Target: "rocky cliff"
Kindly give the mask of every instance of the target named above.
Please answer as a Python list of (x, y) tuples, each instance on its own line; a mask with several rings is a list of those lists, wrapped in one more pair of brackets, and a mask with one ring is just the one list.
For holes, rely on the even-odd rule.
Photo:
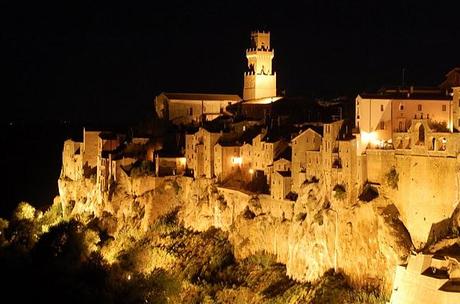
[(412, 247), (410, 236), (400, 220), (397, 208), (383, 196), (368, 202), (358, 201), (355, 205), (346, 207), (339, 198), (329, 197), (322, 182), (305, 184), (297, 202), (272, 200), (268, 195), (254, 195), (231, 189), (219, 188), (212, 180), (181, 177), (157, 178), (147, 177), (133, 178), (125, 177), (118, 180), (107, 194), (98, 191), (96, 185), (88, 179), (80, 181), (59, 180), (59, 187), (61, 202), (67, 216), (90, 220), (97, 218), (114, 239), (104, 254), (108, 260), (115, 259), (115, 253), (132, 241), (141, 239), (158, 217), (177, 207), (181, 208), (178, 215), (185, 227), (202, 232), (214, 226), (228, 232), (236, 257), (241, 259), (261, 251), (275, 255), (278, 261), (286, 265), (288, 275), (301, 282), (314, 281), (322, 276), (327, 270), (335, 268), (346, 276), (353, 285), (361, 287), (377, 287), (389, 295), (395, 266), (404, 262)]

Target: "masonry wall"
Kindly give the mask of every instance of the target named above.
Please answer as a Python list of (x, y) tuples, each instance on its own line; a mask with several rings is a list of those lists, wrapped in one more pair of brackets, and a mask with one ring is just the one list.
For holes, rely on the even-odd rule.
[(84, 130), (84, 135), (83, 148), (84, 151), (83, 156), (83, 166), (95, 167), (97, 166), (98, 146), (99, 134), (101, 133), (98, 131), (88, 131)]
[(392, 193), (392, 197), (401, 214), (402, 219), (412, 236), (414, 243), (420, 245), (428, 241), (430, 233), (441, 235), (446, 226), (441, 222), (450, 217), (458, 203), (459, 177), (458, 173), (459, 161), (457, 158), (396, 155), (396, 170), (399, 175), (398, 189)]
[(385, 184), (386, 180), (385, 176), (391, 169), (395, 164), (395, 150), (374, 150), (368, 149), (366, 152), (366, 159), (367, 163), (366, 166), (366, 170), (367, 180), (372, 183)]

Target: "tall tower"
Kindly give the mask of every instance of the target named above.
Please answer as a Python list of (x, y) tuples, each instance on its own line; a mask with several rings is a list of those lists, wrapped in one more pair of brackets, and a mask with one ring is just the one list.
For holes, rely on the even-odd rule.
[(251, 33), (251, 47), (246, 50), (246, 57), (248, 61), (248, 70), (244, 75), (244, 82), (243, 99), (246, 100), (277, 96), (276, 95), (276, 73), (273, 72), (272, 65), (272, 60), (274, 56), (274, 50), (270, 48), (270, 32), (265, 32), (255, 31)]

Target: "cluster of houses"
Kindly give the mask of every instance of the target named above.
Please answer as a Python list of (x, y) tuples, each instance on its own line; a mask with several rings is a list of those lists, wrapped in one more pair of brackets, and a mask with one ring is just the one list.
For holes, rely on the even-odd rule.
[[(76, 180), (92, 178), (101, 192), (109, 191), (112, 184), (123, 175), (132, 176), (145, 175), (154, 176), (177, 175), (213, 179), (222, 186), (255, 192), (269, 193), (276, 200), (297, 200), (303, 184), (321, 180), (331, 193), (339, 190), (345, 193), (344, 202), (355, 202), (367, 183), (384, 184), (389, 170), (400, 170), (400, 183), (408, 190), (400, 192), (398, 209), (414, 240), (426, 241), (440, 227), (440, 223), (451, 215), (458, 202), (458, 186), (454, 181), (460, 162), (460, 68), (455, 68), (446, 75), (446, 80), (437, 87), (405, 87), (383, 88), (377, 92), (358, 94), (354, 104), (354, 120), (343, 120), (344, 108), (354, 103), (321, 103), (277, 95), (276, 74), (272, 68), (273, 50), (270, 45), (270, 32), (251, 32), (251, 45), (246, 52), (248, 69), (244, 76), (243, 98), (231, 94), (161, 93), (154, 100), (154, 116), (169, 127), (163, 137), (176, 139), (172, 148), (154, 138), (83, 129), (83, 141), (67, 140), (64, 144), (61, 178)], [(445, 168), (444, 176), (453, 180), (439, 182), (444, 190), (436, 191), (438, 181), (429, 179), (440, 168)]]
[(167, 121), (171, 127), (164, 136), (180, 138), (173, 152), (165, 152), (162, 146), (145, 137), (132, 137), (99, 131), (84, 130), (82, 142), (66, 141), (64, 147), (62, 176), (76, 180), (86, 176), (95, 176), (99, 188), (106, 191), (122, 167), (125, 173), (139, 161), (149, 161), (152, 169), (143, 171), (156, 175), (175, 175), (184, 174), (198, 178), (213, 178), (219, 183), (244, 188), (258, 181), (276, 199), (295, 199), (303, 183), (321, 178), (332, 188), (338, 184), (347, 190), (349, 199), (355, 199), (366, 182), (382, 183), (382, 175), (372, 172), (376, 165), (368, 163), (367, 151), (386, 150), (394, 154), (418, 154), (456, 157), (460, 151), (458, 131), (460, 127), (460, 68), (456, 68), (447, 74), (446, 80), (439, 87), (425, 88), (404, 87), (383, 89), (378, 92), (359, 94), (355, 101), (355, 121), (342, 120), (341, 115), (344, 105), (323, 106), (276, 95), (276, 74), (272, 68), (273, 50), (270, 45), (270, 32), (251, 32), (251, 46), (247, 51), (248, 71), (244, 75), (243, 98), (230, 94), (161, 93), (154, 100), (155, 115), (158, 119)]

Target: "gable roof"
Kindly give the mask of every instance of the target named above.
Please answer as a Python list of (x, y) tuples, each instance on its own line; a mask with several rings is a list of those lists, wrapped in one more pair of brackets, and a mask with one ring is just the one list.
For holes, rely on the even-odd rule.
[(169, 99), (186, 100), (219, 100), (223, 101), (228, 100), (237, 102), (243, 100), (238, 95), (232, 94), (223, 94), (191, 93), (181, 93), (167, 92), (163, 92), (159, 95), (163, 95), (165, 96)]
[(323, 133), (319, 130), (319, 128), (312, 129), (314, 128), (310, 127), (306, 128), (308, 129), (301, 130), (299, 134), (291, 139), (291, 141), (293, 141), (297, 139), (298, 137), (302, 136), (307, 133), (306, 132), (310, 131), (317, 134), (318, 136), (322, 137), (322, 136), (319, 132)]

